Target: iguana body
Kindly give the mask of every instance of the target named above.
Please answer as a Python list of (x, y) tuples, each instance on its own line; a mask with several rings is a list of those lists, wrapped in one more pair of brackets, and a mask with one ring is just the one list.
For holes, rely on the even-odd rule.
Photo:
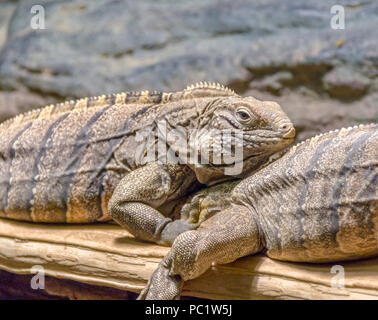
[[(190, 224), (194, 225), (197, 227), (215, 214), (229, 207), (232, 203), (233, 189), (240, 183), (242, 179), (235, 179), (227, 182), (220, 183), (210, 187), (205, 187), (198, 191), (187, 195), (179, 200), (172, 214), (175, 219), (186, 221)], [(283, 156), (290, 149), (286, 148), (270, 156), (266, 162), (260, 167), (260, 170)]]
[[(294, 136), (294, 130), (290, 121), (278, 105), (272, 102), (261, 102), (251, 97), (243, 98), (237, 95), (231, 90), (217, 84), (199, 83), (182, 91), (170, 93), (152, 92), (123, 93), (84, 99), (50, 106), (13, 118), (0, 125), (0, 216), (19, 220), (52, 223), (83, 223), (110, 219), (110, 216), (141, 239), (168, 244), (182, 231), (194, 227), (177, 222), (173, 222), (163, 214), (171, 213), (175, 200), (192, 191), (201, 183), (210, 184), (230, 178), (223, 173), (228, 164), (215, 162), (210, 158), (210, 163), (199, 166), (184, 160), (178, 165), (156, 161), (144, 163), (141, 159), (153, 147), (137, 137), (144, 129), (153, 136), (160, 132), (159, 124), (162, 120), (169, 129), (180, 127), (189, 138), (193, 131), (203, 129), (208, 133), (195, 140), (201, 145), (201, 138), (209, 142), (209, 149), (214, 148), (212, 129), (224, 130), (239, 129), (245, 134), (240, 142), (244, 147), (242, 175), (249, 171), (258, 169), (268, 156), (291, 143)], [(172, 144), (167, 140), (165, 144), (175, 152), (182, 154), (179, 146)], [(152, 145), (159, 143), (153, 139)]]
[[(183, 282), (197, 277), (206, 271), (213, 262), (221, 264), (231, 262), (243, 256), (263, 251), (271, 258), (287, 261), (316, 263), (358, 259), (378, 255), (378, 124), (374, 124), (333, 131), (313, 138), (293, 147), (281, 158), (237, 184), (224, 204), (225, 209), (202, 223), (198, 229), (185, 232), (177, 237), (169, 253), (163, 260), (140, 296), (149, 299), (171, 299), (179, 297)], [(223, 189), (214, 187), (191, 198), (184, 211), (191, 212), (193, 216), (201, 216), (201, 211), (206, 211), (211, 207), (218, 210), (211, 198), (226, 196), (229, 186)], [(206, 204), (199, 206), (197, 199), (201, 195)]]

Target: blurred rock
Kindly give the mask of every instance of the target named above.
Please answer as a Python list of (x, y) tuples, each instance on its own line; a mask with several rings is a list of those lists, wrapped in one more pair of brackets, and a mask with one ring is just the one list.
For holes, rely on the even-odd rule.
[(285, 86), (285, 84), (289, 84), (294, 80), (293, 77), (292, 73), (288, 72), (278, 72), (274, 74), (266, 76), (261, 79), (257, 79), (251, 82), (250, 84), (250, 88), (257, 89), (257, 90), (270, 92), (276, 95), (280, 94), (282, 90)]
[(368, 90), (371, 82), (370, 79), (360, 73), (352, 68), (344, 66), (339, 66), (333, 70), (328, 73), (323, 79), (324, 86), (326, 90), (331, 96), (344, 100), (355, 100), (359, 98), (365, 94)]
[[(253, 77), (265, 76), (284, 71), (293, 71), (300, 81), (304, 76), (310, 83), (314, 77), (322, 77), (337, 64), (348, 62), (352, 65), (374, 63), (360, 72), (370, 79), (377, 75), (377, 42), (373, 31), (378, 23), (378, 2), (363, 2), (360, 6), (346, 7), (347, 30), (333, 30), (330, 26), (330, 7), (334, 4), (334, 0), (320, 1), (290, 0), (278, 1), (268, 0), (253, 2), (245, 0), (203, 1), (197, 0), (173, 2), (148, 0), (130, 1), (79, 0), (74, 2), (45, 0), (39, 2), (46, 10), (46, 30), (33, 30), (30, 26), (30, 9), (34, 1), (21, 1), (9, 26), (9, 39), (1, 55), (0, 71), (1, 85), (7, 88), (16, 89), (24, 85), (44, 93), (67, 97), (78, 97), (124, 90), (157, 89), (172, 90), (181, 89), (189, 83), (202, 80), (217, 81), (227, 84), (247, 83)], [(309, 69), (306, 65), (315, 66)]]
[(8, 29), (8, 25), (13, 13), (16, 8), (17, 4), (17, 1), (2, 1), (0, 4), (0, 50), (4, 43), (6, 42)]
[[(129, 0), (119, 1), (91, 0), (63, 1), (42, 0), (38, 2), (46, 9), (46, 30), (33, 30), (30, 26), (30, 8), (35, 2), (30, 0), (20, 1), (8, 27), (9, 37), (0, 54), (0, 90), (26, 90), (38, 95), (44, 100), (55, 101), (114, 92), (148, 89), (153, 90), (179, 90), (191, 83), (204, 80), (220, 82), (243, 94), (252, 88), (262, 94), (272, 94), (274, 100), (284, 98), (289, 93), (300, 98), (304, 91), (306, 96), (318, 97), (321, 105), (338, 105), (342, 110), (344, 101), (346, 110), (362, 108), (361, 114), (370, 113), (364, 108), (372, 108), (361, 102), (376, 98), (378, 67), (378, 48), (375, 30), (378, 23), (378, 2), (361, 0), (339, 1), (345, 8), (346, 30), (335, 30), (330, 27), (332, 0), (317, 1), (295, 0), (266, 0), (258, 1), (236, 0), (211, 0), (159, 1), (149, 0), (133, 1)], [(316, 109), (317, 105), (314, 101), (312, 107)]]

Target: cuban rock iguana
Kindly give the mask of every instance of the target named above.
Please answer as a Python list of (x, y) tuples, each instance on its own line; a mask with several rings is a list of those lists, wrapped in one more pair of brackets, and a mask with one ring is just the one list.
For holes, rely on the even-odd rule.
[[(218, 84), (205, 82), (190, 86), (183, 91), (167, 93), (146, 91), (106, 95), (51, 105), (13, 118), (0, 125), (0, 217), (26, 221), (50, 223), (86, 223), (113, 219), (139, 239), (170, 245), (178, 234), (196, 227), (181, 221), (173, 221), (169, 216), (175, 200), (192, 191), (201, 183), (209, 185), (233, 177), (225, 175), (225, 171), (230, 165), (223, 160), (215, 162), (211, 156), (206, 164), (185, 162), (184, 157), (180, 163), (165, 163), (160, 161), (144, 162), (139, 159), (160, 142), (156, 139), (141, 142), (137, 134), (144, 130), (156, 138), (161, 129), (159, 125), (163, 120), (168, 129), (180, 127), (189, 140), (195, 134), (202, 133), (194, 140), (201, 146), (202, 141), (208, 142), (208, 148), (216, 153), (215, 141), (219, 140), (219, 133), (236, 129), (242, 132), (242, 139), (236, 142), (243, 146), (241, 176), (260, 167), (270, 155), (292, 143), (295, 131), (291, 122), (278, 104), (249, 97), (241, 97), (233, 91)], [(182, 155), (181, 145), (171, 144), (167, 138), (164, 142), (176, 153)]]
[[(203, 221), (197, 229), (181, 233), (174, 242), (170, 251), (158, 266), (144, 290), (140, 294), (139, 299), (178, 299), (184, 282), (202, 275), (214, 263), (225, 264), (247, 255), (263, 252), (271, 258), (285, 261), (321, 263), (365, 258), (378, 255), (378, 123), (333, 131), (313, 137), (292, 147), (280, 158), (254, 174), (238, 182), (228, 182), (205, 189), (190, 197), (180, 211), (183, 218)], [(213, 211), (220, 211), (216, 215)]]

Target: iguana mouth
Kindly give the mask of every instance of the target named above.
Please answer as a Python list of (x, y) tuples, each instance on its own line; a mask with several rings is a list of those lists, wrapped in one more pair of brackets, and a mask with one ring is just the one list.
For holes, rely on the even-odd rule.
[[(252, 158), (256, 158), (260, 156), (263, 156), (270, 157), (280, 151), (284, 149), (285, 148), (281, 148), (273, 151), (269, 153), (266, 153), (266, 151), (263, 151), (252, 153), (242, 159), (238, 160), (235, 160), (231, 165), (235, 165), (238, 164), (250, 161)], [(209, 163), (207, 166), (209, 167), (222, 169), (223, 168), (229, 167), (230, 165), (231, 164), (224, 164), (226, 163), (219, 164)]]
[(271, 139), (276, 141), (290, 139), (294, 139), (295, 135), (295, 129), (293, 128), (288, 131), (289, 132), (282, 133), (278, 133), (270, 131), (260, 132), (262, 131), (255, 133), (246, 133), (248, 132), (243, 133), (243, 139), (248, 141), (251, 140), (255, 141), (258, 140), (271, 140)]
[[(246, 135), (253, 139), (246, 139), (245, 135), (242, 139), (235, 137), (231, 145), (233, 155), (235, 156), (237, 147), (242, 147), (242, 150), (245, 150), (242, 157), (237, 159), (235, 158), (232, 164), (228, 163), (223, 163), (216, 164), (211, 161), (205, 166), (220, 169), (225, 168), (231, 165), (236, 165), (245, 162), (254, 162), (253, 158), (264, 157), (264, 156), (268, 157), (275, 153), (280, 151), (291, 145), (295, 138), (287, 137), (286, 138), (277, 135), (269, 137), (264, 137), (257, 135)], [(213, 148), (212, 155), (214, 155), (215, 150)]]
[(243, 141), (242, 141), (244, 148), (248, 148), (246, 149), (257, 147), (265, 147), (271, 145), (271, 146), (276, 145), (283, 145), (283, 148), (284, 147), (290, 144), (294, 141), (294, 138), (291, 133), (291, 135), (284, 137), (286, 136), (279, 135), (271, 136), (249, 135), (243, 135)]

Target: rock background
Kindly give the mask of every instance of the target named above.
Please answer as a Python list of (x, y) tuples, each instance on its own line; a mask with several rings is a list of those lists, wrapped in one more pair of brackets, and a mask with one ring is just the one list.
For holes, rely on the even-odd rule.
[[(152, 90), (179, 90), (191, 83), (203, 80), (220, 82), (245, 95), (253, 94), (256, 98), (277, 100), (295, 122), (300, 140), (322, 131), (343, 126), (378, 121), (378, 42), (377, 37), (378, 15), (378, 2), (364, 0), (336, 1), (345, 7), (345, 30), (335, 30), (330, 27), (332, 0), (315, 1), (301, 0), (261, 0), (257, 1), (239, 0), (188, 0), (182, 1), (154, 0), (124, 1), (86, 0), (66, 1), (0, 1), (0, 120), (4, 119), (29, 108), (73, 98), (123, 91), (147, 89)], [(33, 14), (29, 11), (35, 3), (45, 7), (45, 30), (34, 30), (29, 26)]]
[[(0, 1), (0, 121), (33, 108), (69, 99), (115, 92), (147, 89), (152, 90), (179, 90), (191, 83), (205, 80), (219, 82), (229, 86), (241, 94), (278, 101), (295, 123), (299, 141), (317, 133), (345, 126), (378, 121), (378, 2), (369, 0), (276, 0), (180, 0), (134, 0), (114, 1), (96, 0)], [(80, 286), (79, 290), (70, 282), (57, 282), (50, 278), (50, 296), (36, 296), (24, 291), (22, 298), (52, 298), (51, 295), (79, 298), (75, 292), (83, 291), (92, 296), (98, 291)], [(25, 287), (31, 280), (0, 271), (0, 297), (16, 297), (21, 292), (11, 292), (13, 287)], [(330, 7), (336, 3), (345, 6), (346, 30), (332, 30)], [(37, 3), (45, 8), (46, 30), (34, 30), (30, 27), (31, 7)], [(109, 297), (115, 297), (116, 293), (108, 291)]]

